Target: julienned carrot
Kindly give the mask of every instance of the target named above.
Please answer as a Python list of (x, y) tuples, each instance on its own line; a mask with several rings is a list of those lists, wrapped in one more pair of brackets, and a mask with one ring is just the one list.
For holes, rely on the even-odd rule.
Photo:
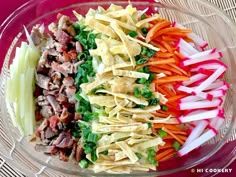
[[(180, 136), (179, 135), (180, 139), (186, 140), (185, 139), (187, 135), (188, 134), (184, 131), (172, 131), (173, 135), (174, 134), (184, 135), (182, 136), (184, 137)], [(182, 137), (182, 138), (181, 139), (181, 137)]]
[(168, 95), (169, 94), (158, 85), (156, 83), (156, 90), (167, 97), (167, 98), (170, 97), (172, 96)]
[(184, 141), (181, 139), (180, 139), (179, 135), (176, 135), (174, 134), (166, 128), (164, 127), (161, 129), (164, 131), (175, 139), (182, 145), (184, 144)]
[(159, 84), (167, 83), (176, 82), (189, 80), (189, 77), (178, 75), (174, 75), (176, 76), (171, 76), (160, 78), (156, 78), (158, 79), (153, 80), (154, 83)]
[(172, 147), (171, 149), (168, 149), (160, 153), (157, 153), (155, 157), (153, 158), (157, 161), (159, 161), (159, 160), (167, 155), (172, 152), (176, 152), (175, 151)]
[(178, 70), (185, 75), (188, 76), (189, 74), (184, 70), (178, 66), (173, 64), (169, 64), (170, 66)]
[(176, 95), (172, 90), (165, 86), (161, 86), (163, 90), (167, 92), (168, 94), (168, 95), (172, 97)]
[(170, 71), (176, 74), (182, 75), (182, 73), (178, 70), (169, 65), (158, 65), (157, 67)]
[(157, 117), (161, 118), (165, 118), (169, 116), (169, 115), (164, 114), (157, 112), (153, 112), (152, 114)]
[(164, 47), (168, 52), (173, 53), (174, 51), (173, 47), (169, 44), (168, 43), (168, 42), (161, 40), (159, 41), (158, 41), (163, 47), (164, 45)]
[(181, 95), (176, 95), (169, 98), (168, 99), (168, 103), (175, 102), (184, 97), (186, 97), (186, 94), (179, 94)]
[(164, 58), (171, 58), (174, 54), (167, 52), (157, 52), (155, 56), (157, 57)]
[(151, 41), (151, 44), (159, 48), (161, 52), (167, 52), (167, 51), (164, 46), (163, 46), (159, 43), (156, 41)]
[(173, 27), (168, 27), (163, 29), (162, 29), (158, 31), (155, 35), (156, 37), (164, 34), (168, 34), (170, 32), (177, 32), (186, 33), (184, 32), (188, 33), (192, 31), (190, 30), (184, 30), (179, 28)]
[(156, 33), (161, 29), (167, 27), (168, 27), (172, 24), (168, 21), (164, 20), (164, 21), (159, 22), (154, 25), (148, 32), (146, 38), (146, 42), (149, 43), (152, 39), (156, 38)]
[(176, 37), (163, 35), (162, 38), (162, 40), (169, 42), (177, 42), (179, 39), (179, 37)]
[(175, 125), (171, 124), (165, 124), (163, 123), (159, 124), (161, 123), (157, 123), (153, 125), (153, 128), (157, 129), (160, 128), (160, 129), (164, 127), (168, 128), (169, 130), (176, 131), (182, 131), (182, 129), (178, 127), (174, 124)]
[(143, 65), (147, 65), (145, 66), (149, 65), (159, 65), (170, 64), (175, 63), (175, 59), (173, 58), (168, 58), (170, 59), (165, 59), (153, 61), (148, 62)]
[(149, 70), (153, 73), (163, 73), (167, 75), (171, 75), (173, 74), (169, 71), (162, 69), (152, 66), (149, 66)]
[(168, 141), (170, 142), (165, 142), (165, 145), (161, 146), (159, 144), (158, 149), (160, 150), (170, 148), (174, 147), (173, 146), (173, 142), (172, 142)]
[(173, 36), (171, 35), (175, 36), (182, 37), (187, 37), (188, 33), (178, 32), (169, 32), (168, 35)]
[(172, 152), (171, 152), (162, 158), (158, 160), (161, 161), (159, 162), (167, 160), (173, 157), (175, 157), (173, 156), (177, 153), (174, 151)]

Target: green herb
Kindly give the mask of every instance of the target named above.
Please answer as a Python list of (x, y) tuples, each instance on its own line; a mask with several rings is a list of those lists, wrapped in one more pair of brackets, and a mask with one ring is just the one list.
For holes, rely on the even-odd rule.
[(108, 155), (108, 150), (104, 150), (106, 151), (103, 151), (99, 154)]
[(168, 111), (168, 107), (164, 105), (162, 105), (161, 108), (161, 110), (166, 111)]
[(147, 80), (144, 78), (140, 78), (136, 80), (136, 83), (141, 84), (145, 84)]
[(144, 73), (148, 73), (149, 75), (150, 71), (149, 68), (147, 67), (149, 66), (144, 66), (143, 69)]
[(160, 100), (157, 98), (152, 98), (148, 100), (149, 106), (153, 106), (158, 104), (159, 102), (160, 104)]
[(141, 55), (146, 55), (148, 51), (148, 48), (143, 46), (141, 48)]
[(146, 124), (148, 124), (148, 128), (151, 128), (152, 126), (153, 125), (149, 122)]
[(84, 149), (85, 154), (88, 154), (92, 152), (93, 148), (89, 146), (86, 146)]
[(96, 143), (98, 140), (98, 135), (93, 133), (89, 133), (87, 140), (89, 142), (91, 142)]
[(144, 14), (141, 15), (141, 20), (146, 19), (146, 15)]
[(137, 63), (135, 64), (140, 65), (145, 63), (149, 60), (146, 58), (141, 58), (135, 62)]
[(168, 135), (167, 134), (164, 130), (160, 129), (159, 128), (158, 133), (160, 136), (160, 137), (164, 137)]
[(94, 149), (91, 153), (91, 160), (94, 162), (97, 160), (96, 149)]
[(147, 151), (148, 156), (147, 159), (150, 164), (153, 164), (157, 166), (158, 164), (156, 160), (154, 158), (156, 154), (155, 150), (153, 148), (149, 148)]
[(79, 163), (79, 166), (82, 168), (88, 168), (89, 164), (89, 163), (86, 159), (82, 159)]
[(78, 60), (85, 60), (87, 56), (86, 52), (80, 52), (77, 57)]
[(153, 57), (156, 53), (156, 51), (151, 49), (150, 48), (146, 54), (148, 57)]
[(134, 87), (134, 96), (138, 98), (142, 95), (141, 94), (140, 90), (136, 87), (135, 89)]
[(73, 23), (73, 26), (75, 30), (80, 30), (80, 25), (77, 23)]
[(176, 151), (180, 150), (181, 148), (181, 146), (178, 141), (174, 141), (173, 146)]
[(134, 107), (144, 109), (146, 107), (144, 106), (146, 105), (138, 104)]
[(137, 159), (141, 159), (143, 157), (140, 153), (136, 152), (135, 155), (139, 158)]
[(132, 31), (128, 33), (129, 36), (134, 38), (135, 37), (138, 35), (136, 31)]
[(137, 69), (137, 72), (144, 72), (143, 69), (144, 68), (141, 68)]
[(152, 93), (148, 87), (146, 87), (141, 90), (141, 95), (145, 97), (146, 98), (151, 98), (153, 94)]
[(141, 28), (142, 33), (145, 35), (148, 33), (148, 29), (144, 27), (145, 28)]

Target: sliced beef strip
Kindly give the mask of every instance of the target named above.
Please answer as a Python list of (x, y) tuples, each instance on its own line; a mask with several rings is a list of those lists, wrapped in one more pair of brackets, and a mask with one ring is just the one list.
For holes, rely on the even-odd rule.
[(43, 95), (41, 95), (37, 97), (36, 101), (39, 106), (45, 106), (49, 105), (49, 103), (45, 96)]
[(41, 74), (37, 74), (36, 80), (36, 84), (40, 87), (46, 90), (49, 90), (49, 84), (51, 80), (50, 78)]
[(46, 51), (43, 51), (38, 63), (38, 66), (37, 71), (43, 70), (41, 69), (45, 67), (44, 66), (48, 60), (47, 56), (48, 58), (48, 50), (44, 50)]
[(76, 162), (79, 162), (82, 158), (84, 154), (84, 150), (81, 145), (78, 144), (76, 150), (75, 154), (75, 158)]
[(65, 133), (66, 136), (65, 136), (59, 144), (56, 144), (56, 147), (61, 148), (72, 148), (74, 141), (74, 140), (70, 133)]
[(61, 132), (57, 138), (53, 141), (53, 145), (57, 145), (60, 144), (61, 141), (65, 138), (66, 138), (66, 134), (63, 130), (63, 132)]
[(60, 106), (58, 102), (57, 101), (54, 96), (50, 95), (46, 96), (46, 97), (48, 101), (52, 107), (55, 113), (57, 112), (61, 112), (62, 111)]
[(58, 134), (54, 131), (53, 131), (51, 127), (47, 127), (45, 131), (45, 137), (46, 139), (50, 139), (56, 136)]
[(48, 118), (52, 116), (53, 115), (53, 111), (51, 106), (42, 106), (40, 112), (40, 113), (44, 118)]
[(61, 94), (57, 94), (56, 99), (60, 104), (67, 102), (68, 100), (66, 96), (64, 94), (60, 93)]
[(69, 123), (72, 117), (72, 114), (68, 112), (68, 109), (67, 108), (63, 108), (63, 110), (59, 118), (60, 121), (64, 123)]
[(74, 79), (72, 77), (68, 76), (69, 77), (65, 77), (62, 82), (64, 86), (65, 85), (67, 87), (75, 85), (74, 84)]
[(56, 62), (53, 61), (51, 65), (52, 69), (53, 70), (57, 72), (63, 73), (62, 74), (66, 77), (69, 75), (67, 74), (72, 74), (73, 72), (73, 64), (69, 62), (67, 62), (60, 64)]
[(43, 93), (45, 96), (50, 95), (56, 95), (60, 92), (59, 91), (58, 89), (54, 90), (48, 90), (50, 91), (46, 90), (43, 90)]
[(70, 36), (64, 31), (60, 29), (58, 29), (58, 30), (55, 34), (56, 39), (59, 43), (63, 45), (67, 45), (71, 40), (72, 39), (71, 36)]

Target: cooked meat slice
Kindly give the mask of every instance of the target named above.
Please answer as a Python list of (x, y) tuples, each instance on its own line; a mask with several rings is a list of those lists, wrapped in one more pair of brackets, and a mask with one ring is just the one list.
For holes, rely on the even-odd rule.
[(52, 116), (48, 119), (50, 128), (54, 131), (57, 132), (57, 128), (56, 130), (57, 125), (59, 122), (59, 120), (57, 116), (55, 115), (53, 116)]
[(42, 114), (41, 114), (39, 110), (36, 110), (35, 113), (35, 120), (38, 121), (42, 120), (44, 118)]
[(78, 40), (75, 44), (77, 53), (79, 53), (83, 51), (83, 49), (81, 44)]
[(56, 100), (54, 96), (50, 95), (46, 96), (46, 97), (48, 101), (52, 107), (55, 113), (57, 112), (61, 112), (62, 111), (60, 106), (58, 102)]
[(59, 159), (65, 162), (67, 162), (69, 159), (69, 157), (67, 156), (65, 151), (64, 150), (60, 150), (59, 153)]
[(57, 138), (53, 141), (53, 145), (57, 145), (60, 144), (61, 141), (65, 138), (66, 138), (66, 133), (65, 132), (61, 132)]
[(75, 36), (76, 34), (76, 32), (73, 26), (74, 25), (69, 25), (71, 26), (68, 26), (66, 30), (71, 36)]
[(77, 54), (76, 50), (70, 50), (67, 54), (70, 60), (77, 60)]
[(46, 90), (49, 90), (49, 84), (51, 79), (48, 77), (41, 74), (37, 74), (36, 80), (36, 84), (40, 87)]
[(47, 154), (55, 154), (57, 151), (56, 147), (54, 146), (45, 145), (41, 144), (36, 144), (35, 146), (35, 150), (39, 152), (43, 152)]
[(56, 144), (56, 147), (61, 148), (72, 148), (72, 146), (74, 142), (74, 140), (70, 133), (65, 133), (66, 135), (66, 137), (62, 139), (62, 141), (58, 144)]
[(73, 72), (73, 68), (72, 63), (68, 62), (62, 63), (64, 64), (59, 64), (53, 61), (51, 65), (52, 66), (52, 70), (62, 73), (64, 76), (68, 76), (68, 74), (72, 74)]
[(51, 127), (47, 127), (45, 131), (45, 137), (46, 139), (50, 139), (56, 136), (58, 134), (54, 131), (53, 131)]
[(61, 86), (53, 83), (49, 83), (49, 90), (51, 91), (58, 90), (60, 87)]
[(62, 131), (66, 129), (66, 127), (64, 123), (60, 122), (57, 124), (57, 126), (59, 131)]
[(40, 113), (44, 118), (48, 118), (52, 116), (53, 114), (52, 107), (50, 106), (42, 106), (40, 112)]
[(44, 119), (40, 125), (37, 129), (36, 134), (36, 136), (40, 137), (40, 133), (46, 129), (48, 127), (49, 123), (47, 119)]
[(63, 83), (64, 86), (68, 87), (73, 86), (74, 82), (74, 79), (73, 78), (68, 76), (69, 77), (66, 77), (64, 78), (62, 83)]
[(48, 25), (48, 30), (52, 32), (52, 33), (56, 33), (56, 32), (58, 29), (57, 24), (53, 22), (52, 23)]
[(72, 23), (70, 20), (70, 18), (68, 16), (59, 14), (58, 19), (59, 17), (58, 24), (58, 29), (66, 30)]
[(48, 60), (47, 56), (48, 58), (48, 50), (47, 50), (43, 51), (43, 52), (39, 60), (38, 65), (37, 71), (42, 69)]
[(68, 98), (70, 98), (74, 96), (76, 92), (76, 87), (74, 86), (69, 86), (71, 87), (66, 87), (65, 92)]
[(81, 114), (75, 112), (74, 116), (74, 120), (77, 121), (82, 119), (82, 118)]
[(58, 29), (58, 30), (55, 34), (56, 39), (59, 43), (63, 45), (67, 45), (71, 40), (72, 39), (71, 36), (70, 36), (64, 31), (60, 29)]
[(58, 88), (57, 90), (48, 90), (50, 91), (46, 90), (43, 90), (43, 93), (45, 96), (50, 95), (57, 95), (59, 92)]
[(45, 106), (49, 105), (49, 103), (45, 96), (41, 95), (37, 97), (36, 101), (39, 106)]
[(82, 158), (84, 154), (84, 151), (81, 145), (77, 145), (75, 156), (76, 163), (77, 162), (79, 162)]
[(64, 123), (69, 123), (72, 117), (71, 113), (69, 113), (67, 108), (63, 108), (62, 114), (60, 115), (59, 120)]
[(31, 32), (31, 38), (35, 46), (36, 44), (36, 46), (39, 45), (41, 42), (41, 40), (43, 37), (38, 28), (33, 28)]
[(56, 97), (56, 99), (60, 104), (68, 101), (66, 96), (65, 95), (60, 93), (60, 95), (59, 93)]

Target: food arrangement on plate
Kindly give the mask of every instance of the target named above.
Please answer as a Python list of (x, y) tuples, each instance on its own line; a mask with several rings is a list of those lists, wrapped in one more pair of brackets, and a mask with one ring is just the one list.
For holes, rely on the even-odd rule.
[(28, 43), (24, 41), (16, 50), (15, 58), (10, 68), (10, 75), (7, 85), (7, 98), (9, 103), (14, 105), (14, 113), (11, 117), (14, 125), (18, 127), (22, 134), (29, 136), (35, 144), (35, 150), (50, 155), (58, 155), (62, 161), (74, 161), (82, 168), (89, 168), (95, 172), (126, 173), (136, 170), (144, 171), (155, 170), (159, 162), (178, 156), (183, 156), (213, 138), (224, 121), (224, 115), (223, 102), (229, 85), (222, 79), (227, 67), (221, 60), (223, 54), (216, 49), (207, 49), (207, 42), (189, 29), (176, 22), (171, 22), (157, 14), (150, 14), (147, 9), (138, 9), (130, 5), (124, 7), (112, 4), (106, 9), (100, 6), (96, 9), (90, 9), (84, 17), (74, 10), (73, 12), (78, 21), (73, 21), (66, 15), (58, 14), (56, 21), (47, 26), (42, 24), (34, 26), (30, 34), (25, 28)]

